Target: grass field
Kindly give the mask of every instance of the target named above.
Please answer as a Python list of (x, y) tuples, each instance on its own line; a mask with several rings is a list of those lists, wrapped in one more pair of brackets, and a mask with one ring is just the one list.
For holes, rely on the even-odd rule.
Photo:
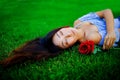
[[(115, 17), (120, 15), (120, 11), (119, 7), (120, 1), (118, 0), (65, 0), (14, 0), (0, 0), (0, 60), (1, 60), (9, 56), (9, 52), (23, 43), (28, 40), (31, 40), (37, 37), (43, 36), (49, 31), (55, 28), (67, 25), (72, 26), (73, 26), (74, 19), (75, 20), (81, 16), (88, 13), (89, 12), (102, 10), (108, 8), (112, 9), (113, 12)], [(76, 47), (75, 45), (72, 49), (65, 51), (60, 55), (54, 58), (50, 58), (49, 60), (45, 61), (46, 60), (36, 62), (28, 61), (18, 66), (15, 66), (11, 68), (7, 69), (2, 69), (2, 67), (0, 67), (0, 80), (53, 80), (120, 80), (120, 55), (119, 50), (112, 50), (105, 52), (101, 52), (94, 55), (95, 54), (89, 55), (82, 55), (78, 53), (77, 45)]]

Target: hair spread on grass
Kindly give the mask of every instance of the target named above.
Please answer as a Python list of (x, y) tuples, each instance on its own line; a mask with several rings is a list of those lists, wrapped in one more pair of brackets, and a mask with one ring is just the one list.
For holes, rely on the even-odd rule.
[(52, 39), (53, 35), (59, 30), (62, 28), (58, 28), (48, 33), (45, 37), (41, 38), (37, 38), (33, 40), (29, 41), (28, 41), (19, 47), (15, 49), (11, 52), (10, 52), (12, 55), (5, 59), (1, 61), (0, 62), (1, 65), (6, 68), (6, 67), (10, 67), (16, 64), (20, 64), (28, 60), (33, 60), (37, 61), (36, 60), (38, 61), (43, 59), (47, 59), (51, 57), (57, 56), (59, 54), (63, 51), (62, 49), (58, 47), (53, 44)]

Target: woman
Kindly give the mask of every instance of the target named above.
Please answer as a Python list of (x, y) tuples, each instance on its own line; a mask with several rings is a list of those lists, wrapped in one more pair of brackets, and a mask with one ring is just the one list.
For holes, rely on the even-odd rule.
[(59, 54), (65, 49), (69, 48), (75, 44), (77, 42), (81, 43), (82, 42), (88, 40), (93, 40), (95, 44), (102, 45), (103, 45), (103, 49), (108, 49), (112, 46), (117, 46), (116, 42), (118, 42), (120, 37), (119, 34), (120, 22), (117, 18), (115, 19), (114, 20), (113, 15), (110, 9), (106, 9), (106, 10), (99, 11), (95, 13), (95, 12), (87, 14), (82, 17), (78, 19), (74, 22), (74, 28), (66, 26), (61, 28), (56, 29), (50, 32), (43, 38), (38, 38), (34, 40), (30, 41), (26, 43), (22, 46), (12, 51), (11, 53), (15, 53), (13, 55), (0, 62), (3, 66), (4, 67), (9, 67), (15, 64), (23, 62), (27, 60), (40, 60), (44, 58), (45, 59), (50, 58), (48, 57), (53, 57)]
[(95, 13), (96, 12), (92, 12), (78, 19), (74, 22), (74, 28), (64, 28), (58, 31), (53, 37), (53, 42), (55, 45), (60, 47), (64, 49), (65, 48), (67, 48), (74, 44), (76, 41), (81, 42), (85, 41), (86, 40), (90, 40), (94, 41), (94, 43), (99, 45), (103, 45), (103, 49), (108, 49), (113, 46), (117, 46), (116, 42), (117, 43), (118, 43), (120, 36), (120, 18), (113, 19), (113, 15), (110, 9), (106, 9), (106, 10), (99, 11)]

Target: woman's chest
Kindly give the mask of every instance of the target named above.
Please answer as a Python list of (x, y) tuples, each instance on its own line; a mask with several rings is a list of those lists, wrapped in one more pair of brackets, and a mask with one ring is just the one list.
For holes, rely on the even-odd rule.
[(87, 23), (83, 23), (81, 26), (81, 29), (84, 30), (85, 34), (85, 36), (89, 36), (94, 35), (95, 36), (99, 34), (98, 32), (98, 28), (94, 25), (88, 22), (85, 22)]
[(98, 37), (96, 36), (100, 35), (98, 31), (90, 30), (85, 30), (84, 33), (85, 38), (89, 37), (93, 38), (90, 36)]
[(100, 35), (97, 27), (91, 23), (89, 22), (82, 22), (75, 26), (77, 29), (81, 29), (84, 33), (84, 38), (80, 41), (91, 40), (96, 41), (97, 38), (97, 42), (100, 41), (101, 37), (101, 35)]
[(85, 39), (83, 40), (89, 40), (100, 39), (101, 37), (98, 31), (98, 28), (94, 25), (90, 23), (88, 23), (84, 24), (86, 23), (82, 24), (81, 30), (82, 28), (84, 31), (84, 37)]
[(83, 22), (80, 26), (80, 28), (89, 32), (92, 31), (98, 31), (98, 28), (96, 26), (89, 22)]

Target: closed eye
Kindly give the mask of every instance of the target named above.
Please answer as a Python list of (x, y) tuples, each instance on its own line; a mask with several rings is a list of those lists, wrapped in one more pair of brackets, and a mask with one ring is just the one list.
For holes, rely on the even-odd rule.
[(62, 46), (65, 47), (63, 40), (62, 42)]
[(68, 45), (68, 43), (67, 39), (65, 39), (66, 45)]
[(56, 34), (60, 39), (60, 36), (57, 32)]
[(61, 43), (64, 48), (68, 46), (68, 42), (66, 38), (65, 40), (61, 42)]
[(63, 33), (64, 32), (60, 31), (60, 34), (63, 35)]

